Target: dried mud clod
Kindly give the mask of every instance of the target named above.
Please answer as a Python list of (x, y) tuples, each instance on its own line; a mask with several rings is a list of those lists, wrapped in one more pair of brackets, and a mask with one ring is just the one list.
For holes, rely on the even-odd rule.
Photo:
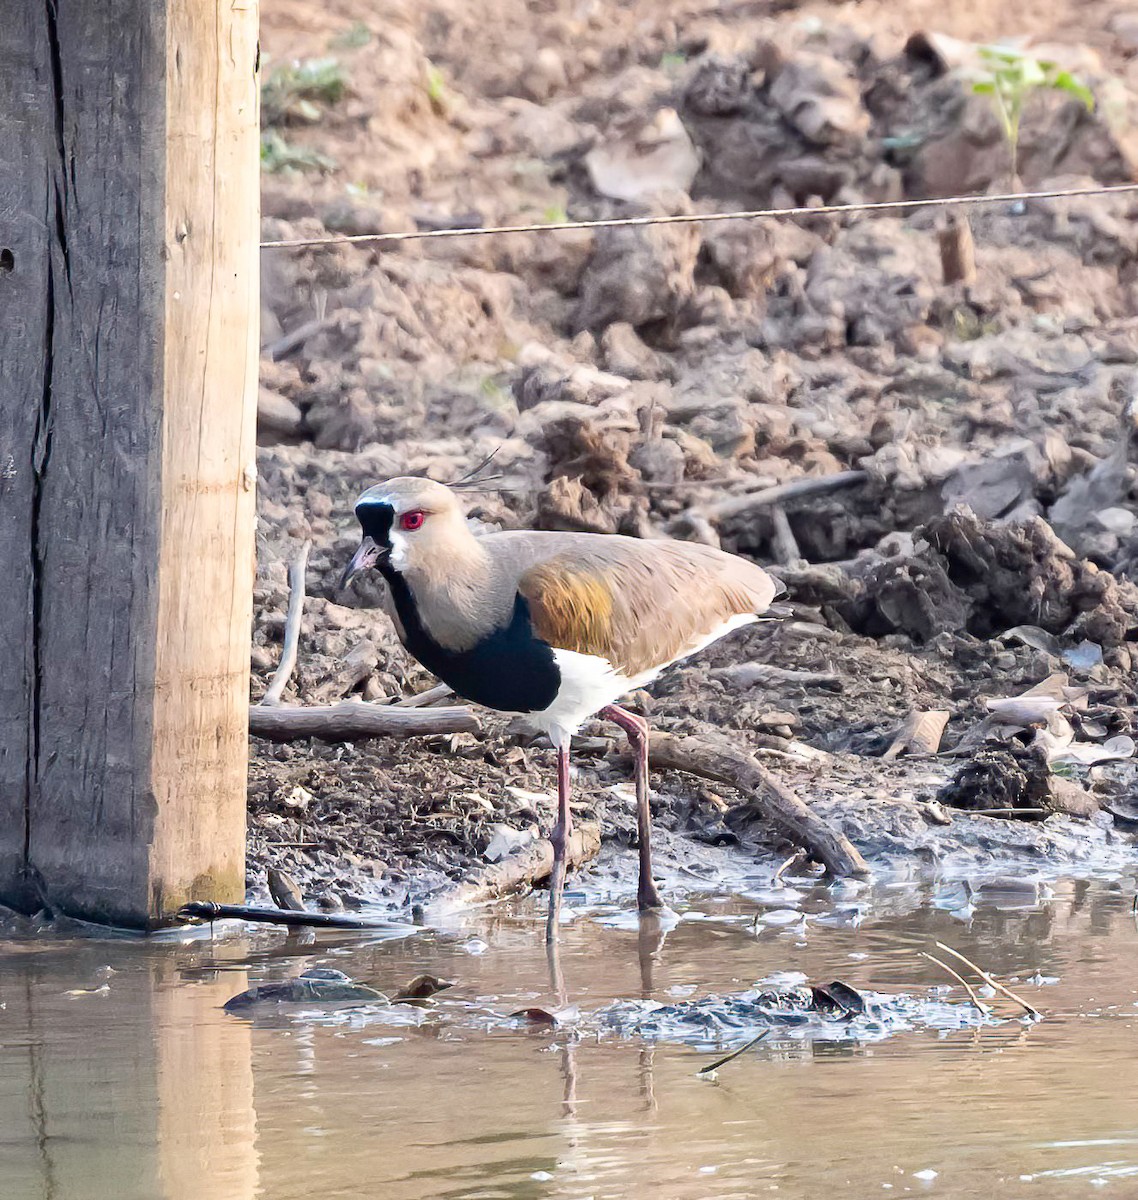
[(986, 640), (1016, 626), (1031, 625), (1075, 642), (1085, 639), (1111, 649), (1133, 639), (1138, 628), (1138, 587), (1076, 557), (1040, 517), (1012, 523), (984, 520), (963, 509), (937, 517), (915, 531), (910, 546), (893, 555), (869, 554), (843, 571), (817, 567), (783, 573), (791, 594), (807, 603), (822, 603), (851, 630), (874, 636), (899, 631), (921, 645), (943, 633), (967, 633)]
[(641, 493), (639, 472), (627, 461), (632, 441), (630, 435), (601, 429), (592, 420), (566, 415), (545, 430), (545, 443), (552, 469), (552, 478), (537, 498), (537, 528), (642, 535), (646, 530), (647, 502)]
[(1138, 627), (1138, 587), (1117, 580), (1088, 561), (1078, 559), (1041, 518), (1004, 524), (983, 523), (970, 513), (951, 513), (930, 523), (922, 532), (932, 548), (944, 558), (949, 576), (970, 602), (969, 631), (983, 637), (1020, 624), (1036, 624), (1048, 631), (1073, 637), (1089, 637), (1104, 646), (1117, 646)]
[(1045, 759), (1033, 751), (1018, 747), (982, 747), (936, 795), (936, 801), (950, 808), (996, 813), (1014, 818), (1018, 810), (1024, 810), (1022, 819), (1037, 820), (1051, 811), (1049, 773)]

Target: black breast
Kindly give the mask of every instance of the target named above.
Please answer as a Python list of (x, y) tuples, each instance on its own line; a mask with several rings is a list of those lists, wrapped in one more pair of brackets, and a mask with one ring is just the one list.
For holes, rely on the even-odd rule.
[(400, 574), (389, 568), (383, 572), (391, 588), (396, 610), (404, 630), (404, 645), (415, 658), (462, 697), (489, 708), (510, 712), (534, 712), (547, 708), (556, 697), (561, 680), (551, 645), (535, 637), (526, 600), (517, 594), (510, 622), (467, 650), (455, 651), (440, 646), (422, 626), (410, 588)]

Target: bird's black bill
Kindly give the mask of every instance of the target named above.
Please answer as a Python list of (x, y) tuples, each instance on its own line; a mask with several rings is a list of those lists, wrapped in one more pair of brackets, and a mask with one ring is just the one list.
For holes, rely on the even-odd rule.
[(346, 567), (341, 577), (339, 585), (341, 589), (346, 588), (356, 576), (366, 569), (373, 567), (385, 551), (370, 537), (365, 536), (359, 547)]

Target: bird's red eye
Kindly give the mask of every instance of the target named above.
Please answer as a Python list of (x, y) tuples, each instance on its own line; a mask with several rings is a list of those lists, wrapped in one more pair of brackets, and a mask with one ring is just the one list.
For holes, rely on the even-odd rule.
[(424, 511), (416, 510), (403, 514), (400, 519), (400, 528), (405, 531), (414, 531), (419, 529), (423, 524), (425, 517)]

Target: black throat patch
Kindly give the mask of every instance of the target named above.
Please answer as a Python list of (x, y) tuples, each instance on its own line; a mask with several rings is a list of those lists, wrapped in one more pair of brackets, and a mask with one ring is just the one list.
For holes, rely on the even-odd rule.
[(390, 537), (394, 516), (393, 506), (387, 503), (379, 503), (366, 501), (355, 506), (355, 514), (365, 535), (371, 538), (383, 550), (390, 551), (392, 547)]
[(558, 694), (561, 678), (551, 645), (535, 636), (527, 602), (517, 593), (509, 621), (466, 650), (458, 651), (439, 646), (424, 627), (412, 589), (389, 559), (394, 512), (390, 504), (367, 503), (356, 506), (356, 514), (365, 535), (372, 538), (384, 552), (376, 565), (388, 583), (403, 632), (403, 644), (412, 656), (466, 700), (500, 711), (524, 713), (540, 711), (552, 704)]

